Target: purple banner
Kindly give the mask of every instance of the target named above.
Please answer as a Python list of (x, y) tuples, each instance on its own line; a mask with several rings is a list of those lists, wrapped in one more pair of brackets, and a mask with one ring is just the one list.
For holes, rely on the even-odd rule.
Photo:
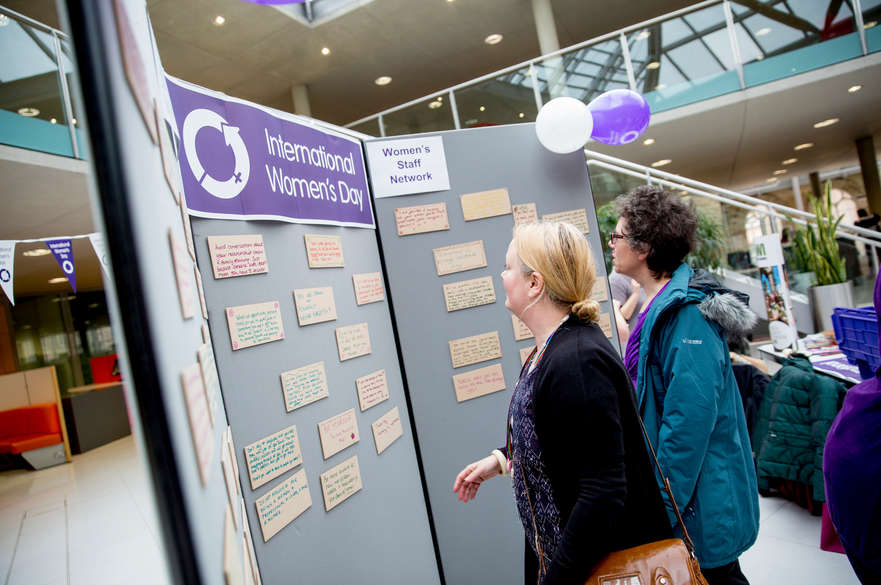
[(54, 256), (71, 285), (75, 293), (76, 291), (76, 279), (74, 262), (74, 258), (71, 239), (56, 239), (54, 240), (47, 240), (46, 243)]
[(187, 207), (191, 214), (204, 217), (235, 219), (271, 219), (301, 223), (329, 224), (373, 228), (374, 224), (361, 145), (359, 141), (310, 126), (259, 107), (200, 88), (183, 84), (169, 78), (167, 82), (181, 141), (179, 161)]
[(844, 377), (857, 382), (861, 380), (861, 377), (858, 365), (850, 364), (845, 356), (843, 355), (837, 357), (820, 361), (811, 362), (814, 370), (839, 376)]

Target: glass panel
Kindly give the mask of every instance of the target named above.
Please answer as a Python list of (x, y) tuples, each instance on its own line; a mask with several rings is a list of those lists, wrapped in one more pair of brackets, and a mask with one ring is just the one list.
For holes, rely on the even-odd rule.
[(85, 158), (84, 138), (85, 138), (77, 103), (73, 98), (73, 93), (71, 88), (74, 87), (74, 82), (75, 70), (73, 60), (73, 53), (69, 42), (64, 39), (60, 39), (60, 43), (62, 51), (61, 55), (68, 91), (71, 101), (72, 123), (75, 129), (79, 152), (79, 158)]
[(588, 103), (602, 93), (614, 89), (629, 88), (629, 83), (620, 42), (615, 39), (573, 51), (556, 58), (546, 60), (535, 67), (543, 103), (555, 97), (568, 96)]
[(379, 137), (381, 134), (378, 118), (375, 118), (350, 127), (352, 130), (366, 134), (370, 136)]
[(637, 90), (646, 97), (654, 113), (692, 103), (734, 91), (740, 88), (722, 6), (718, 4), (627, 34), (627, 40), (637, 84)]
[(34, 28), (8, 16), (0, 28), (0, 55), (16, 57), (0, 60), (0, 142), (8, 145), (68, 156), (73, 154), (65, 118), (52, 35)]
[(446, 97), (441, 96), (420, 102), (403, 109), (383, 115), (386, 136), (392, 136), (454, 129), (454, 122), (450, 106)]
[(746, 86), (753, 86), (826, 66), (862, 55), (851, 7), (847, 2), (829, 2), (825, 0), (765, 0), (759, 3), (737, 5), (736, 0), (732, 3), (737, 37), (740, 46)]
[[(21, 371), (55, 365), (59, 384), (62, 391), (74, 385), (73, 360), (68, 343), (68, 337), (65, 330), (60, 304), (64, 295), (16, 299), (16, 305), (11, 309), (14, 324), (16, 348)], [(66, 295), (71, 300), (74, 295)]]
[(881, 21), (881, 0), (862, 0), (861, 3), (868, 52), (874, 52), (881, 51), (881, 26), (878, 26)]
[(462, 128), (529, 122), (536, 120), (537, 112), (531, 76), (527, 67), (519, 70), (455, 91), (456, 102)]

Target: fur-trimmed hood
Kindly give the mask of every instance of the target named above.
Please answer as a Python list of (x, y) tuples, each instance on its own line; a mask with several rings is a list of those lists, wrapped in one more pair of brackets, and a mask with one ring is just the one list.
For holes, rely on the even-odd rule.
[(741, 335), (748, 333), (755, 325), (758, 318), (749, 307), (749, 295), (738, 291), (733, 291), (722, 286), (718, 283), (710, 272), (702, 269), (697, 269), (689, 280), (688, 287), (688, 297), (699, 295), (703, 297), (698, 303), (699, 310), (706, 318), (719, 324), (728, 334)]

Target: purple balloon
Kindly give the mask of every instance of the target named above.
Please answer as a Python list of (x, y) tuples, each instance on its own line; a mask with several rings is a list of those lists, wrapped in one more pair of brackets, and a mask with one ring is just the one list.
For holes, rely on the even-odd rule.
[(643, 96), (636, 92), (628, 89), (615, 89), (602, 94), (588, 104), (588, 108), (593, 118), (593, 127), (591, 138), (599, 142), (610, 145), (622, 145), (633, 141), (643, 134), (649, 125), (651, 114), (649, 105)]

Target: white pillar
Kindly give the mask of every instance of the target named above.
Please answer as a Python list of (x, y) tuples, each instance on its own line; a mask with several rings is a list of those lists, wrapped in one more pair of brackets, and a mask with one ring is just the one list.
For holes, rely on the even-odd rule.
[[(554, 52), (560, 49), (553, 12), (550, 0), (530, 0), (533, 12), (540, 52), (543, 55)], [(566, 83), (561, 57), (556, 57), (543, 62), (540, 66), (544, 68), (546, 77), (548, 81), (548, 88), (551, 98), (562, 96)]]
[(791, 180), (792, 189), (795, 201), (796, 208), (801, 211), (804, 211), (804, 206), (801, 192), (800, 188), (799, 177), (793, 176)]
[(294, 109), (294, 113), (302, 116), (311, 117), (311, 109), (307, 86), (304, 84), (297, 84), (292, 86), (292, 90), (291, 90)]

